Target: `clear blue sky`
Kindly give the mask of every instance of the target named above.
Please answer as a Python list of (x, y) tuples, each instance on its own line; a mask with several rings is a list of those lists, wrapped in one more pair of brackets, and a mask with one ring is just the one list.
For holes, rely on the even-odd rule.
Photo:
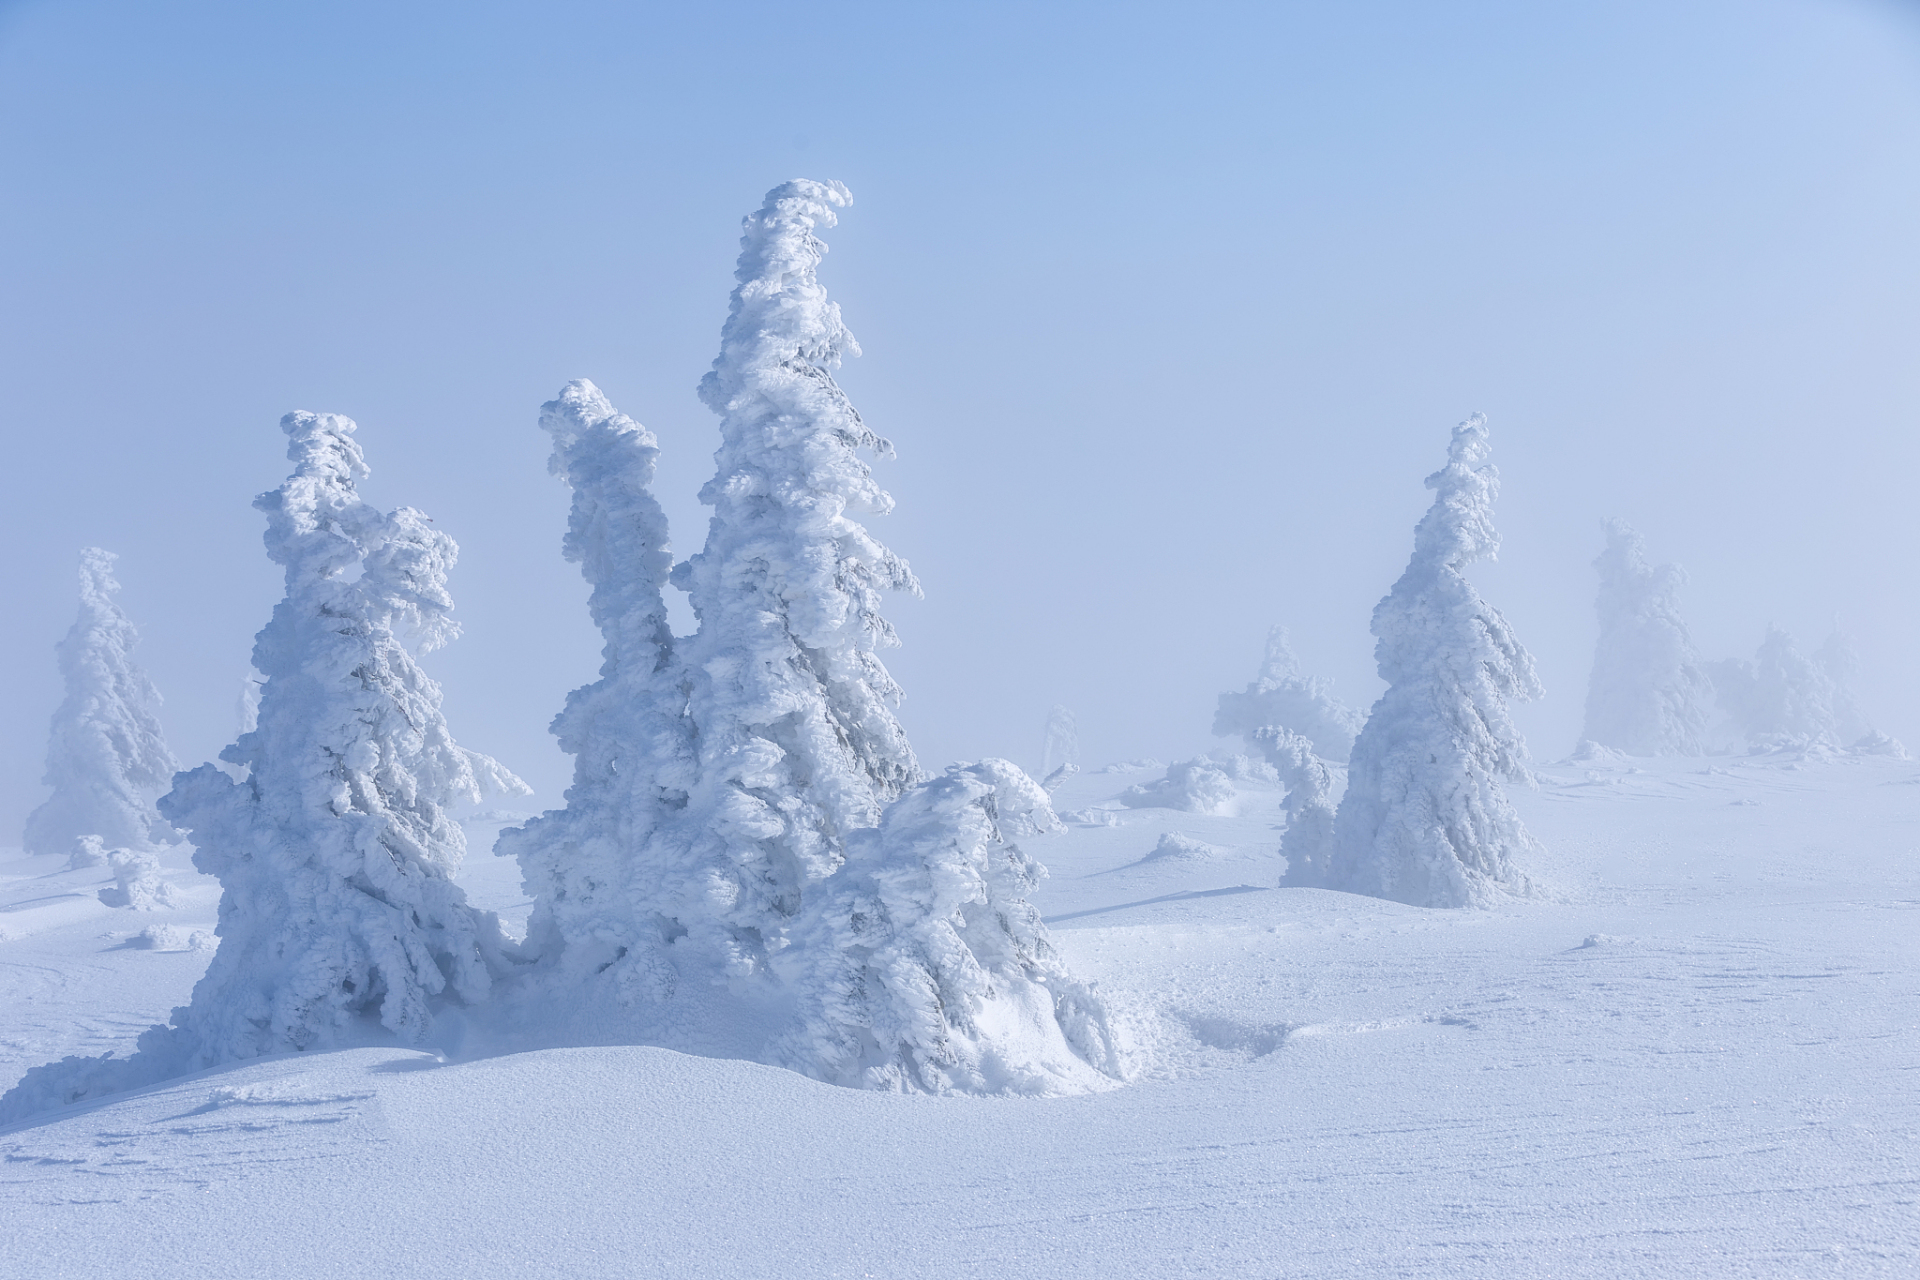
[(1033, 760), (1049, 704), (1075, 708), (1091, 761), (1206, 749), (1214, 694), (1251, 679), (1268, 623), (1289, 622), (1304, 661), (1361, 704), (1374, 696), (1367, 614), (1400, 570), (1452, 423), (1485, 410), (1503, 472), (1505, 554), (1477, 578), (1538, 655), (1550, 696), (1522, 719), (1543, 759), (1572, 747), (1586, 679), (1599, 518), (1622, 514), (1693, 575), (1686, 603), (1707, 656), (1750, 654), (1770, 618), (1815, 646), (1837, 614), (1859, 643), (1867, 706), (1892, 733), (1920, 740), (1916, 407), (1920, 407), (1920, 23), (1913, 8), (1863, 0), (1183, 5), (61, 3), (0, 3), (0, 412), (7, 444), (0, 833), (36, 802), (46, 720), (58, 697), (51, 647), (71, 620), (75, 549), (113, 548), (178, 753), (191, 764), (226, 742), (251, 639), (279, 594), (249, 499), (285, 475), (278, 415), (300, 407), (356, 417), (377, 503), (424, 508), (463, 546), (454, 586), (468, 635), (433, 661), (462, 741), (500, 756), (556, 800), (567, 770), (544, 725), (598, 661), (578, 576), (558, 555), (566, 492), (546, 474), (536, 409), (570, 377), (589, 376), (663, 440), (662, 492), (683, 555), (701, 540), (714, 423), (692, 392), (717, 347), (741, 216), (778, 180), (837, 177), (856, 192), (822, 275), (867, 351), (842, 380), (901, 460), (878, 465), (900, 508), (877, 529), (921, 574), (928, 599), (896, 604), (905, 720), (927, 764), (994, 753)]

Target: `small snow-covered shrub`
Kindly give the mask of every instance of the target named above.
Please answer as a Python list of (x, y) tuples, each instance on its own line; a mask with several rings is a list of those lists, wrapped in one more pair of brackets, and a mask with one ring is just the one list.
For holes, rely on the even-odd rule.
[[(1245, 782), (1277, 784), (1282, 776), (1272, 763), (1265, 760), (1256, 760), (1239, 752), (1224, 757), (1208, 756), (1208, 761), (1235, 782)], [(1265, 740), (1260, 737), (1264, 730), (1255, 732), (1254, 739), (1257, 744)]]
[(107, 865), (115, 877), (116, 885), (99, 891), (98, 898), (107, 905), (138, 910), (149, 910), (175, 907), (178, 903), (178, 895), (174, 886), (162, 878), (158, 858), (147, 850), (115, 849), (106, 853)]
[(1160, 836), (1154, 848), (1141, 861), (1209, 861), (1218, 858), (1221, 851), (1215, 847), (1179, 832), (1166, 832)]
[(108, 858), (103, 840), (98, 835), (86, 834), (75, 838), (66, 866), (66, 870), (82, 870), (106, 865)]
[(1118, 796), (1122, 804), (1136, 808), (1161, 807), (1208, 815), (1231, 815), (1238, 795), (1232, 781), (1226, 773), (1203, 757), (1170, 765), (1163, 778), (1129, 787)]
[(1854, 754), (1886, 756), (1899, 759), (1908, 759), (1908, 752), (1900, 741), (1880, 732), (1875, 731), (1869, 733), (1854, 743), (1850, 749)]
[(1212, 730), (1216, 736), (1240, 735), (1251, 746), (1258, 746), (1260, 729), (1279, 726), (1311, 740), (1316, 753), (1327, 760), (1346, 762), (1362, 723), (1362, 717), (1330, 693), (1331, 680), (1301, 675), (1284, 627), (1273, 627), (1269, 634), (1266, 653), (1259, 677), (1242, 692), (1221, 694)]
[(45, 780), (54, 793), (27, 818), (22, 845), (31, 854), (67, 852), (80, 836), (97, 835), (105, 846), (143, 848), (174, 836), (154, 806), (178, 767), (165, 742), (157, 716), (161, 698), (131, 654), (139, 635), (112, 597), (121, 589), (111, 570), (116, 556), (97, 547), (81, 551), (79, 617), (56, 648), (66, 695), (52, 717)]
[(993, 759), (957, 766), (908, 790), (887, 808), (878, 827), (849, 834), (845, 866), (813, 894), (793, 927), (779, 968), (798, 997), (793, 1026), (774, 1043), (773, 1060), (824, 1080), (852, 1086), (917, 1092), (1053, 1094), (1111, 1087), (1122, 1073), (1105, 1003), (1068, 973), (1028, 897), (1044, 870), (1013, 841), (1057, 827), (1043, 790), (1016, 765)]
[(212, 935), (204, 931), (187, 929), (170, 925), (151, 925), (129, 940), (127, 945), (133, 949), (169, 952), (190, 951), (211, 951), (217, 942)]
[(1287, 790), (1281, 807), (1288, 817), (1280, 850), (1288, 863), (1281, 882), (1285, 887), (1323, 887), (1330, 883), (1334, 850), (1336, 809), (1332, 793), (1334, 780), (1331, 767), (1315, 753), (1311, 740), (1276, 725), (1262, 731), (1262, 744)]
[(1533, 843), (1504, 793), (1503, 780), (1528, 780), (1526, 745), (1508, 711), (1509, 701), (1534, 699), (1542, 693), (1530, 656), (1499, 611), (1484, 601), (1462, 574), (1468, 564), (1497, 552), (1491, 506), (1499, 488), (1483, 417), (1477, 415), (1455, 428), (1446, 466), (1425, 480), (1437, 498), (1416, 529), (1414, 553), (1404, 574), (1373, 612), (1377, 667), (1390, 686), (1375, 705), (1354, 747), (1347, 789), (1338, 810), (1328, 886), (1428, 907), (1489, 906), (1500, 892), (1527, 892), (1530, 884), (1520, 865)]

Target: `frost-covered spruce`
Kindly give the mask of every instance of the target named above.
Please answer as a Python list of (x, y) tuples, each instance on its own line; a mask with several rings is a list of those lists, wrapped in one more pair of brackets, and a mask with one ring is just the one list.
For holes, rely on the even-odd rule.
[(888, 806), (878, 827), (850, 834), (844, 866), (809, 898), (778, 963), (798, 1001), (795, 1022), (773, 1047), (773, 1060), (817, 1078), (848, 1086), (934, 1093), (1062, 1093), (1108, 1087), (1121, 1075), (1107, 1014), (1100, 999), (1065, 970), (1028, 895), (1044, 871), (1012, 841), (1057, 827), (1044, 790), (1015, 765), (990, 758), (921, 782)]
[(1281, 805), (1288, 818), (1280, 849), (1288, 864), (1281, 882), (1286, 887), (1324, 887), (1330, 883), (1335, 837), (1336, 806), (1332, 796), (1334, 780), (1331, 767), (1315, 752), (1313, 740), (1278, 725), (1257, 731), (1256, 738), (1269, 763), (1275, 767), (1287, 792)]
[(1860, 668), (1859, 658), (1848, 636), (1836, 628), (1812, 657), (1828, 679), (1831, 689), (1831, 704), (1835, 733), (1854, 750), (1877, 754), (1904, 755), (1904, 750), (1897, 741), (1877, 731), (1859, 703), (1853, 687)]
[(1508, 712), (1508, 701), (1533, 699), (1542, 693), (1530, 658), (1501, 614), (1481, 599), (1462, 573), (1468, 564), (1498, 552), (1491, 506), (1499, 488), (1483, 416), (1476, 415), (1455, 428), (1446, 467), (1426, 479), (1437, 499), (1417, 527), (1410, 566), (1372, 614), (1377, 667), (1390, 687), (1374, 706), (1352, 752), (1347, 789), (1339, 808), (1329, 886), (1432, 908), (1489, 905), (1500, 891), (1526, 892), (1529, 883), (1518, 863), (1533, 844), (1503, 791), (1503, 781), (1528, 778), (1526, 746)]
[(45, 779), (54, 794), (28, 816), (22, 841), (27, 853), (69, 853), (80, 836), (97, 836), (105, 846), (144, 849), (173, 834), (154, 806), (178, 767), (165, 742), (156, 712), (162, 700), (146, 674), (131, 658), (138, 632), (111, 597), (121, 589), (112, 572), (115, 555), (95, 547), (81, 550), (79, 616), (56, 650), (66, 692), (52, 719)]
[(816, 235), (851, 198), (842, 186), (796, 179), (770, 192), (762, 209), (748, 217), (721, 352), (699, 392), (722, 421), (716, 475), (699, 496), (714, 509), (705, 548), (673, 574), (689, 593), (699, 630), (683, 648), (699, 771), (689, 805), (678, 821), (699, 869), (696, 892), (679, 915), (691, 948), (709, 951), (736, 979), (764, 973), (769, 950), (802, 900), (804, 889), (838, 867), (846, 833), (877, 824), (882, 808), (922, 776), (893, 709), (901, 693), (878, 656), (898, 640), (879, 608), (883, 590), (919, 591), (906, 563), (875, 540), (855, 518), (885, 515), (893, 505), (857, 452), (891, 455), (891, 446), (865, 425), (829, 372), (858, 347), (815, 277), (825, 247)]
[(1600, 630), (1586, 701), (1584, 739), (1637, 756), (1692, 755), (1702, 753), (1714, 690), (1699, 661), (1678, 606), (1678, 590), (1687, 579), (1678, 565), (1649, 566), (1641, 537), (1621, 519), (1605, 521), (1606, 549), (1593, 563), (1601, 581), (1596, 604)]
[(659, 838), (662, 821), (685, 806), (692, 783), (692, 748), (684, 687), (662, 594), (671, 566), (665, 514), (650, 491), (659, 450), (652, 432), (614, 408), (590, 381), (576, 380), (542, 408), (541, 425), (553, 439), (549, 469), (573, 489), (565, 552), (592, 586), (588, 608), (604, 639), (600, 679), (572, 692), (550, 728), (576, 763), (565, 807), (502, 834), (496, 851), (517, 856), (534, 909), (528, 932), (528, 948), (551, 963), (598, 969), (637, 951), (628, 967), (660, 978), (668, 886), (686, 872), (670, 860), (675, 846)]
[(1836, 687), (1825, 666), (1801, 652), (1788, 632), (1771, 623), (1752, 663), (1729, 659), (1709, 666), (1719, 704), (1754, 747), (1821, 746), (1831, 750), (1841, 748), (1840, 727), (1835, 713)]
[(348, 418), (295, 412), (282, 420), (295, 470), (281, 487), (255, 500), (268, 519), (267, 554), (284, 568), (286, 596), (256, 640), (252, 664), (263, 677), (257, 727), (223, 752), (222, 759), (248, 768), (243, 784), (207, 764), (181, 777), (160, 808), (191, 832), (197, 868), (222, 882), (218, 951), (190, 1006), (174, 1019), (194, 1066), (349, 1041), (372, 1016), (403, 1042), (422, 1039), (440, 998), (471, 1004), (487, 996), (498, 923), (469, 907), (452, 878), (464, 854), (464, 835), (446, 807), (493, 792), (528, 793), (525, 785), (492, 760), (457, 746), (440, 711), (441, 690), (418, 666), (407, 642), (426, 652), (458, 635), (445, 582), (458, 548), (416, 509), (380, 512), (359, 499), (354, 483), (368, 473)]
[(1241, 692), (1220, 694), (1213, 729), (1215, 736), (1239, 735), (1256, 750), (1262, 742), (1281, 740), (1271, 735), (1262, 736), (1261, 730), (1277, 726), (1310, 739), (1315, 753), (1325, 760), (1345, 763), (1362, 724), (1361, 716), (1330, 693), (1331, 681), (1322, 677), (1303, 676), (1288, 643), (1287, 629), (1276, 625), (1269, 633), (1265, 657), (1258, 679)]
[(1055, 704), (1050, 710), (1046, 724), (1040, 777), (1044, 787), (1052, 789), (1079, 771), (1080, 748), (1076, 717), (1069, 707)]
[(295, 412), (282, 420), (295, 470), (283, 485), (254, 502), (267, 516), (266, 550), (284, 568), (286, 595), (254, 643), (253, 664), (263, 676), (258, 727), (222, 752), (223, 760), (248, 767), (242, 783), (208, 763), (180, 776), (159, 803), (162, 813), (191, 833), (196, 867), (222, 881), (218, 950), (188, 1005), (142, 1037), (134, 1059), (70, 1059), (29, 1073), (0, 1111), (19, 1114), (229, 1061), (353, 1042), (380, 1030), (406, 1043), (424, 1038), (440, 1001), (471, 1004), (487, 996), (500, 937), (495, 917), (469, 907), (453, 879), (464, 852), (463, 834), (445, 806), (481, 799), (487, 788), (525, 792), (525, 786), (495, 762), (456, 746), (440, 711), (441, 691), (418, 667), (405, 639), (430, 649), (457, 635), (445, 582), (457, 548), (417, 510), (379, 511), (358, 499), (354, 482), (368, 473), (345, 417)]

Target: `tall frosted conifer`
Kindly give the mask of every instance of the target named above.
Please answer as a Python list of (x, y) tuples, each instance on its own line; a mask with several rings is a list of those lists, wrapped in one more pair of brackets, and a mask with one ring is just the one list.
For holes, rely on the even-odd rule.
[(1529, 884), (1517, 862), (1533, 844), (1505, 796), (1502, 781), (1528, 778), (1526, 745), (1508, 713), (1509, 700), (1529, 700), (1541, 694), (1532, 660), (1500, 613), (1481, 599), (1462, 573), (1468, 564), (1498, 552), (1491, 507), (1499, 488), (1483, 416), (1476, 415), (1455, 428), (1446, 467), (1425, 479), (1437, 499), (1416, 528), (1415, 548), (1407, 570), (1373, 612), (1377, 667), (1390, 686), (1374, 707), (1353, 748), (1347, 789), (1338, 811), (1328, 886), (1433, 908), (1488, 904), (1502, 891), (1525, 892)]
[(701, 907), (683, 913), (696, 945), (717, 946), (725, 971), (737, 978), (763, 972), (769, 949), (799, 906), (804, 890), (838, 867), (845, 833), (877, 824), (883, 807), (922, 775), (892, 709), (901, 694), (878, 654), (898, 640), (879, 609), (883, 590), (919, 591), (907, 564), (870, 536), (856, 518), (885, 515), (893, 505), (857, 452), (891, 456), (891, 446), (865, 425), (830, 373), (857, 345), (815, 277), (826, 247), (816, 236), (852, 198), (843, 186), (796, 179), (770, 191), (761, 210), (748, 217), (720, 355), (699, 388), (702, 400), (722, 418), (716, 474), (699, 495), (713, 510), (705, 548), (674, 573), (688, 593), (700, 627), (684, 650), (699, 777), (681, 823), (691, 843)]
[(294, 412), (282, 420), (295, 470), (283, 485), (254, 502), (266, 515), (268, 556), (284, 568), (286, 595), (253, 647), (253, 665), (263, 677), (257, 727), (223, 752), (222, 759), (248, 769), (240, 784), (208, 764), (182, 776), (161, 810), (193, 833), (196, 866), (222, 882), (218, 951), (190, 1006), (174, 1021), (189, 1043), (192, 1066), (351, 1041), (362, 1017), (373, 1017), (403, 1041), (419, 1041), (429, 1029), (436, 999), (477, 1002), (490, 991), (488, 956), (499, 935), (494, 917), (471, 909), (453, 879), (464, 854), (464, 836), (446, 806), (497, 791), (528, 793), (523, 783), (488, 758), (457, 747), (440, 710), (441, 690), (418, 666), (406, 641), (427, 652), (458, 636), (445, 581), (458, 547), (416, 509), (382, 513), (359, 499), (354, 482), (368, 474), (349, 418)]
[(154, 807), (156, 798), (167, 789), (178, 765), (166, 745), (157, 715), (161, 699), (150, 680), (130, 656), (138, 638), (136, 629), (111, 597), (121, 589), (112, 572), (115, 555), (95, 547), (81, 551), (79, 617), (55, 649), (66, 692), (51, 721), (45, 780), (54, 794), (28, 816), (22, 844), (30, 854), (70, 854), (78, 837), (96, 835), (105, 847), (143, 849), (171, 832)]
[(1702, 753), (1714, 690), (1701, 665), (1678, 607), (1678, 590), (1687, 578), (1678, 565), (1649, 566), (1641, 537), (1622, 520), (1605, 521), (1607, 547), (1593, 564), (1601, 580), (1596, 604), (1600, 629), (1586, 703), (1584, 739), (1636, 756), (1691, 755)]
[(472, 1004), (488, 995), (500, 937), (495, 917), (469, 907), (452, 878), (464, 855), (464, 835), (445, 807), (493, 792), (528, 793), (525, 785), (493, 760), (455, 745), (440, 710), (441, 690), (416, 664), (408, 640), (424, 652), (458, 635), (445, 580), (458, 548), (415, 509), (382, 513), (359, 499), (354, 483), (369, 473), (347, 417), (296, 412), (282, 419), (295, 469), (283, 485), (254, 501), (267, 516), (266, 551), (284, 570), (286, 594), (253, 648), (253, 665), (263, 678), (257, 724), (220, 756), (247, 771), (240, 782), (208, 763), (180, 776), (158, 808), (191, 835), (196, 867), (222, 882), (217, 952), (188, 1005), (141, 1037), (135, 1058), (71, 1059), (32, 1071), (0, 1107), (0, 1116), (17, 1115), (233, 1060), (349, 1044), (380, 1031), (409, 1043), (423, 1039), (441, 1002)]
[(535, 906), (527, 942), (545, 959), (598, 969), (641, 948), (632, 965), (659, 980), (672, 907), (662, 892), (685, 874), (672, 860), (673, 842), (662, 838), (662, 823), (685, 806), (692, 783), (691, 725), (684, 713), (685, 693), (662, 592), (671, 568), (666, 517), (651, 491), (659, 449), (653, 433), (615, 409), (591, 382), (577, 379), (543, 407), (540, 423), (553, 440), (550, 468), (574, 493), (563, 551), (592, 586), (589, 610), (604, 639), (599, 680), (572, 692), (550, 728), (576, 763), (565, 807), (503, 834), (496, 851), (517, 855)]

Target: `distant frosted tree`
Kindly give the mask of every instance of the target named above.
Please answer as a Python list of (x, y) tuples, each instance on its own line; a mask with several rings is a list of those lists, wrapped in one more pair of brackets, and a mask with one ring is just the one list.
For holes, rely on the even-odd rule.
[(1710, 669), (1720, 706), (1752, 744), (1759, 746), (1824, 743), (1833, 748), (1841, 745), (1834, 709), (1835, 687), (1825, 668), (1799, 650), (1788, 632), (1771, 623), (1752, 663), (1731, 659), (1713, 664)]
[(1324, 759), (1344, 763), (1348, 758), (1362, 722), (1359, 715), (1330, 693), (1331, 680), (1301, 675), (1297, 659), (1289, 647), (1287, 629), (1276, 626), (1269, 632), (1265, 658), (1258, 679), (1241, 692), (1220, 694), (1212, 732), (1217, 736), (1238, 735), (1257, 750), (1262, 742), (1282, 741), (1273, 735), (1262, 736), (1262, 731), (1276, 726), (1310, 739), (1315, 753)]
[(1041, 777), (1048, 788), (1056, 787), (1059, 782), (1079, 771), (1080, 746), (1076, 719), (1072, 711), (1063, 705), (1055, 705), (1050, 710), (1046, 725)]
[(694, 782), (691, 725), (685, 714), (686, 676), (677, 662), (663, 592), (671, 567), (666, 516), (651, 493), (659, 450), (653, 433), (615, 409), (590, 381), (576, 380), (542, 408), (541, 425), (553, 439), (550, 468), (574, 493), (563, 551), (593, 587), (588, 608), (604, 640), (599, 680), (573, 691), (551, 729), (576, 764), (565, 807), (502, 834), (496, 851), (517, 856), (535, 907), (529, 924), (528, 947), (552, 961), (567, 953), (573, 963), (599, 969), (633, 956), (628, 968), (659, 981), (671, 924), (661, 891), (686, 870), (674, 863), (675, 844), (662, 840), (662, 824), (685, 807)]
[(1638, 756), (1701, 754), (1714, 693), (1678, 608), (1678, 590), (1687, 579), (1678, 565), (1649, 566), (1642, 538), (1622, 520), (1605, 521), (1606, 548), (1593, 564), (1601, 579), (1596, 607), (1601, 628), (1587, 694), (1584, 739)]
[(55, 649), (66, 692), (52, 720), (44, 781), (53, 788), (53, 795), (28, 816), (23, 841), (26, 851), (37, 854), (70, 853), (79, 837), (94, 834), (107, 846), (143, 849), (172, 833), (155, 808), (155, 801), (168, 787), (178, 765), (165, 743), (157, 712), (162, 699), (131, 655), (138, 638), (136, 629), (112, 598), (121, 589), (111, 570), (116, 556), (97, 547), (81, 551), (79, 617)]
[(1287, 792), (1281, 805), (1288, 818), (1280, 849), (1288, 864), (1281, 883), (1288, 887), (1325, 887), (1331, 882), (1335, 837), (1336, 807), (1333, 797), (1334, 778), (1330, 766), (1316, 754), (1312, 740), (1278, 725), (1258, 730), (1259, 743), (1268, 761), (1274, 765)]
[(1500, 612), (1483, 601), (1462, 573), (1468, 564), (1498, 552), (1491, 508), (1499, 488), (1483, 416), (1476, 415), (1455, 428), (1446, 466), (1425, 480), (1437, 497), (1415, 530), (1415, 548), (1407, 570), (1373, 612), (1377, 666), (1390, 687), (1375, 705), (1353, 749), (1347, 789), (1338, 811), (1329, 886), (1432, 908), (1490, 904), (1500, 891), (1525, 892), (1529, 884), (1518, 863), (1533, 845), (1504, 793), (1502, 781), (1528, 778), (1526, 745), (1508, 713), (1509, 701), (1534, 699), (1542, 693), (1531, 659)]
[(1855, 745), (1881, 737), (1858, 703), (1853, 687), (1859, 672), (1859, 659), (1849, 637), (1836, 628), (1812, 657), (1827, 678), (1831, 689), (1831, 706), (1835, 732), (1841, 742)]
[(735, 290), (719, 356), (699, 390), (722, 421), (716, 474), (699, 495), (713, 510), (705, 548), (673, 574), (688, 593), (700, 626), (683, 651), (699, 770), (688, 807), (678, 821), (699, 868), (687, 906), (676, 916), (694, 948), (715, 948), (726, 973), (742, 978), (765, 972), (768, 948), (800, 905), (804, 888), (835, 870), (846, 833), (877, 824), (882, 808), (921, 778), (919, 766), (892, 709), (901, 693), (878, 656), (897, 636), (880, 611), (882, 591), (919, 591), (907, 564), (873, 538), (855, 518), (884, 516), (893, 505), (857, 452), (891, 456), (891, 445), (866, 426), (830, 374), (844, 356), (859, 350), (815, 276), (825, 247), (814, 231), (831, 225), (851, 197), (841, 185), (799, 180), (775, 188), (745, 224)]
[(1012, 841), (1058, 827), (1043, 789), (1017, 766), (992, 758), (919, 783), (887, 807), (878, 827), (849, 834), (845, 866), (808, 899), (780, 965), (797, 995), (794, 1024), (774, 1045), (774, 1060), (823, 1080), (850, 1086), (930, 1093), (1061, 1093), (1110, 1086), (1121, 1073), (1106, 1010), (1097, 996), (1067, 972), (1028, 898), (1043, 870)]

